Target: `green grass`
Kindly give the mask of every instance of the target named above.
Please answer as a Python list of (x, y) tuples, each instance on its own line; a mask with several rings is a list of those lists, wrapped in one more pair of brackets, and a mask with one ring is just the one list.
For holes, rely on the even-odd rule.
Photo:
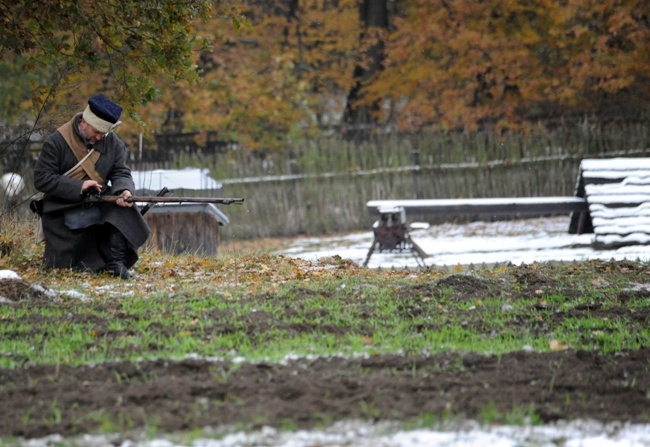
[[(638, 315), (649, 312), (650, 299), (638, 294), (631, 296), (624, 290), (633, 281), (650, 281), (646, 266), (639, 264), (633, 271), (589, 272), (595, 266), (585, 262), (566, 266), (539, 265), (534, 267), (552, 283), (542, 293), (517, 280), (517, 267), (479, 272), (472, 275), (490, 286), (465, 293), (439, 281), (449, 275), (439, 271), (367, 271), (348, 264), (325, 266), (268, 255), (238, 259), (237, 282), (223, 280), (232, 278), (231, 260), (171, 257), (168, 266), (156, 270), (146, 258), (142, 261), (140, 279), (131, 284), (100, 275), (65, 272), (47, 272), (48, 286), (56, 290), (79, 290), (91, 298), (87, 302), (61, 295), (56, 302), (23, 300), (0, 307), (0, 367), (13, 368), (26, 364), (61, 364), (78, 365), (112, 360), (173, 359), (191, 355), (252, 360), (278, 360), (288, 355), (371, 355), (387, 353), (413, 354), (456, 351), (500, 354), (528, 347), (542, 352), (560, 348), (595, 350), (608, 353), (650, 345), (650, 330)], [(609, 283), (606, 291), (593, 286), (595, 276)], [(37, 278), (39, 271), (17, 269), (18, 273)], [(195, 280), (183, 281), (193, 271)]]
[[(12, 250), (0, 259), (0, 269), (12, 268), (30, 284), (42, 284), (57, 292), (57, 299), (17, 297), (14, 303), (0, 305), (0, 367), (15, 368), (27, 364), (77, 365), (110, 361), (164, 358), (175, 359), (190, 355), (249, 360), (277, 360), (289, 355), (373, 355), (387, 353), (413, 354), (455, 351), (499, 354), (529, 348), (542, 352), (567, 348), (611, 353), (650, 345), (650, 330), (647, 323), (650, 299), (642, 288), (636, 291), (631, 285), (650, 285), (650, 269), (648, 263), (595, 261), (504, 267), (475, 271), (470, 276), (460, 270), (451, 274), (437, 270), (368, 270), (342, 260), (331, 259), (324, 264), (265, 254), (228, 255), (209, 258), (164, 255), (145, 250), (136, 268), (139, 278), (134, 281), (122, 281), (106, 275), (55, 270), (45, 271), (39, 266), (43, 246), (35, 245), (29, 229), (12, 223), (2, 231), (12, 240)], [(67, 293), (72, 290), (85, 295), (84, 301)]]

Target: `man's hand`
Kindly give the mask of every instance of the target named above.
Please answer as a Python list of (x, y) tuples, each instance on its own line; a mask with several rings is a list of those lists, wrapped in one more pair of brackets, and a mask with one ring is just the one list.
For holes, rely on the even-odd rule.
[(119, 197), (116, 202), (117, 205), (124, 207), (132, 207), (133, 203), (132, 202), (128, 202), (123, 199), (126, 199), (132, 197), (132, 195), (130, 191), (129, 190), (125, 190), (120, 193)]
[(94, 180), (87, 180), (83, 182), (82, 187), (82, 194), (85, 193), (89, 192), (92, 190), (96, 190), (97, 192), (101, 192), (103, 188), (101, 184)]

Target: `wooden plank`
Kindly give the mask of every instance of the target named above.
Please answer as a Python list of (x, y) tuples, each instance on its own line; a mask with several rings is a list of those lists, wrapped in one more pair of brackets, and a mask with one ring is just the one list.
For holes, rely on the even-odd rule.
[(595, 205), (598, 204), (605, 205), (609, 207), (618, 207), (625, 206), (629, 207), (634, 206), (638, 206), (644, 203), (650, 202), (650, 194), (632, 194), (602, 195), (587, 195), (587, 201), (591, 204)]
[(647, 230), (650, 230), (650, 221), (647, 216), (632, 216), (624, 217), (618, 216), (611, 218), (604, 218), (596, 217), (592, 216), (594, 226), (599, 228), (617, 226), (623, 228), (631, 227), (635, 227), (639, 228), (643, 227)]
[(646, 245), (650, 244), (650, 236), (646, 233), (633, 233), (628, 235), (598, 235), (594, 238), (593, 247), (599, 249), (607, 249), (616, 248), (624, 246), (637, 245)]
[(600, 217), (605, 218), (613, 218), (631, 216), (646, 216), (650, 217), (650, 203), (643, 203), (636, 206), (630, 207), (611, 208), (603, 204), (590, 204), (589, 207), (592, 218)]
[(403, 207), (407, 213), (420, 214), (545, 214), (580, 212), (588, 212), (588, 205), (584, 198), (568, 196), (558, 197), (505, 198), (452, 199), (393, 200), (375, 200), (367, 202), (367, 207), (371, 214), (378, 214), (381, 208)]
[(586, 171), (627, 171), (650, 170), (650, 158), (646, 157), (633, 157), (629, 158), (623, 157), (614, 157), (616, 158), (596, 159), (586, 159), (581, 161), (580, 168), (583, 172)]
[(650, 242), (650, 225), (648, 225), (650, 214), (650, 158), (616, 158), (607, 159), (583, 160), (580, 167), (579, 184), (581, 188), (577, 193), (585, 196), (588, 202), (595, 237), (593, 247), (610, 249), (628, 245), (646, 244)]
[(594, 234), (599, 235), (618, 235), (641, 234), (648, 234), (648, 225), (624, 226), (618, 225), (618, 223), (613, 223), (610, 225), (599, 225), (594, 227)]
[(627, 179), (636, 179), (637, 182), (643, 183), (647, 183), (650, 178), (650, 171), (642, 170), (636, 171), (583, 171), (582, 174), (583, 178), (587, 179), (591, 183), (602, 183), (621, 182), (625, 180), (631, 181)]
[(611, 183), (609, 184), (586, 184), (585, 189), (587, 196), (610, 195), (620, 194), (621, 195), (641, 195), (650, 196), (650, 184), (645, 185), (616, 183)]

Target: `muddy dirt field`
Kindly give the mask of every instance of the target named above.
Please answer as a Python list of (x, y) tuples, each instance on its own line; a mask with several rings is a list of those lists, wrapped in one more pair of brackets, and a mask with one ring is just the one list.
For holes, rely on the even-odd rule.
[[(639, 350), (607, 355), (568, 349), (550, 353), (516, 352), (500, 356), (452, 353), (424, 356), (373, 356), (366, 358), (329, 358), (289, 361), (285, 363), (237, 363), (196, 360), (101, 364), (74, 368), (65, 366), (27, 366), (15, 370), (0, 369), (0, 437), (41, 437), (51, 433), (70, 435), (92, 432), (111, 426), (118, 431), (148, 427), (167, 433), (209, 426), (234, 425), (251, 429), (265, 425), (306, 428), (323, 426), (342, 419), (389, 420), (410, 420), (425, 412), (443, 418), (450, 414), (459, 417), (484, 419), (486, 407), (493, 409), (495, 414), (534, 413), (544, 422), (578, 418), (611, 421), (649, 422), (650, 413), (650, 346)], [(479, 285), (468, 275), (453, 275), (446, 278), (446, 286), (453, 286), (458, 300), (475, 297)], [(621, 306), (615, 311), (625, 313), (628, 296), (620, 296)], [(648, 324), (650, 315), (634, 315), (635, 319)], [(599, 315), (598, 305), (590, 309), (577, 309)], [(255, 325), (265, 326), (273, 322), (255, 321)]]
[[(534, 408), (543, 421), (577, 418), (636, 421), (648, 415), (650, 383), (648, 369), (649, 349), (609, 357), (585, 352), (564, 351), (550, 354), (514, 353), (502, 357), (446, 354), (429, 357), (381, 356), (355, 360), (335, 358), (285, 364), (249, 364), (237, 365), (200, 361), (124, 363), (76, 368), (39, 366), (25, 369), (0, 371), (2, 381), (0, 431), (1, 436), (39, 437), (52, 433), (68, 435), (94, 431), (102, 419), (127, 428), (149, 426), (168, 433), (197, 427), (239, 424), (257, 428), (261, 425), (311, 427), (342, 419), (406, 419), (424, 412), (440, 415), (451, 413), (477, 419), (483, 409), (493, 404), (495, 409), (505, 413), (517, 409)], [(218, 373), (224, 374), (221, 380), (214, 379)]]

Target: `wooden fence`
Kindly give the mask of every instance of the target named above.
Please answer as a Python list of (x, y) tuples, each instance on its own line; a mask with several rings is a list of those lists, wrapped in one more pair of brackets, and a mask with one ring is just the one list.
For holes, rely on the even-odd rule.
[[(143, 151), (130, 145), (129, 163), (133, 169), (178, 168), (193, 167), (209, 169), (213, 177), (223, 184), (222, 197), (244, 197), (244, 206), (220, 208), (230, 219), (230, 225), (223, 228), (222, 237), (242, 239), (276, 236), (314, 235), (369, 229), (373, 219), (368, 213), (365, 205), (369, 200), (556, 196), (573, 195), (580, 161), (584, 158), (598, 158), (620, 156), (650, 157), (650, 128), (642, 124), (606, 132), (584, 128), (532, 136), (511, 135), (500, 137), (477, 134), (455, 134), (389, 135), (362, 143), (346, 141), (338, 136), (297, 143), (282, 153), (249, 153), (234, 144), (221, 144), (214, 135), (202, 139), (213, 145), (197, 146), (190, 142), (196, 135), (183, 135), (162, 141), (182, 141), (183, 147), (157, 148), (166, 154), (157, 166), (151, 140), (142, 145)], [(423, 220), (434, 223), (444, 220), (444, 216), (424, 216), (410, 215), (409, 220)]]
[[(468, 164), (388, 169), (339, 174), (304, 175), (252, 178), (223, 181), (223, 196), (245, 198), (244, 206), (226, 208), (231, 223), (223, 232), (225, 238), (255, 238), (273, 236), (292, 236), (302, 234), (322, 234), (369, 229), (374, 219), (367, 211), (366, 202), (370, 200), (402, 199), (561, 196), (574, 194), (580, 160), (569, 158), (556, 158), (524, 161), (513, 163)], [(457, 216), (449, 219), (445, 216), (409, 215), (409, 220), (420, 220), (434, 223), (462, 218)]]

